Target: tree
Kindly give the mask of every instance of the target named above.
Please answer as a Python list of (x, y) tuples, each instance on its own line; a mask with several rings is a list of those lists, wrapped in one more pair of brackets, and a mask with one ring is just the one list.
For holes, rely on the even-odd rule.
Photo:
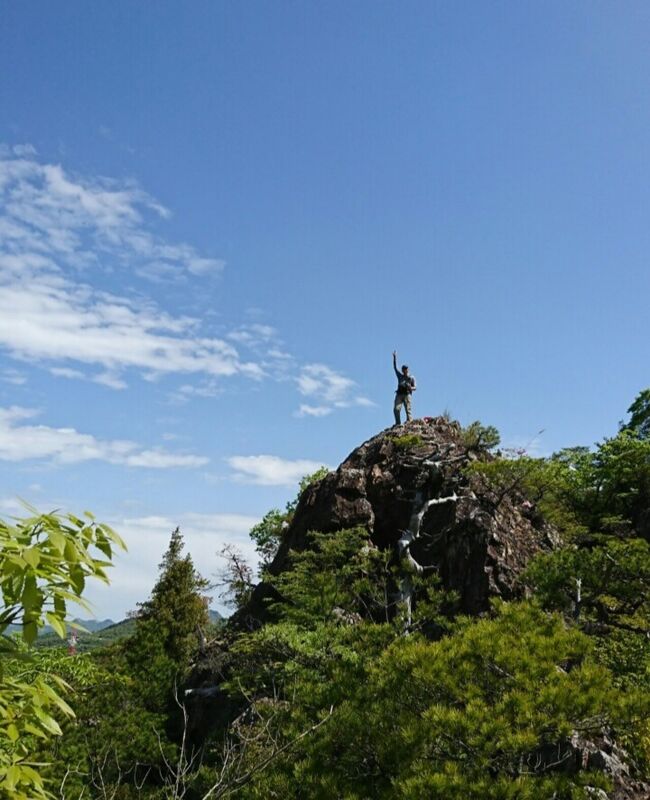
[[(466, 468), (467, 474), (481, 476), (483, 488), (488, 490), (485, 497), (497, 507), (507, 498), (516, 505), (525, 508), (528, 514), (537, 514), (553, 524), (569, 539), (578, 535), (584, 528), (578, 507), (582, 501), (584, 474), (583, 464), (584, 454), (577, 456), (576, 449), (564, 451), (561, 457), (537, 458), (516, 452), (508, 457), (500, 457), (485, 461), (473, 461)], [(573, 457), (568, 461), (568, 451)], [(585, 448), (586, 455), (590, 457), (589, 451)]]
[(226, 562), (222, 570), (218, 573), (216, 586), (221, 588), (220, 596), (226, 604), (237, 609), (244, 607), (251, 597), (254, 586), (252, 569), (239, 549), (229, 544), (223, 547), (219, 554)]
[[(594, 735), (606, 724), (623, 724), (634, 715), (631, 698), (626, 703), (612, 685), (611, 676), (589, 658), (589, 643), (583, 635), (567, 629), (560, 617), (547, 615), (527, 604), (497, 605), (494, 619), (459, 619), (451, 635), (433, 643), (417, 637), (397, 641), (370, 667), (365, 685), (350, 693), (349, 702), (341, 705), (340, 714), (323, 733), (323, 742), (315, 743), (302, 766), (316, 785), (336, 787), (336, 796), (414, 799), (425, 797), (484, 800), (511, 797), (579, 797), (579, 787), (594, 778), (585, 774), (565, 775), (558, 767), (572, 758), (570, 734)], [(329, 756), (337, 767), (327, 774), (324, 768)], [(308, 796), (327, 796), (313, 791)]]
[(283, 531), (287, 528), (292, 515), (288, 510), (282, 511), (277, 508), (271, 508), (264, 516), (261, 521), (250, 530), (249, 535), (256, 545), (256, 550), (260, 556), (260, 566), (262, 570), (270, 564), (275, 556), (282, 538)]
[(496, 427), (483, 425), (480, 421), (476, 420), (462, 430), (462, 438), (465, 445), (469, 450), (490, 450), (496, 447), (500, 442), (500, 435)]
[(622, 541), (617, 537), (602, 537), (596, 546), (585, 548), (570, 546), (550, 554), (540, 554), (528, 568), (527, 574), (536, 589), (538, 598), (546, 607), (573, 615), (593, 629), (605, 632), (615, 628), (640, 634), (647, 641), (650, 629), (650, 545), (644, 540), (637, 537)]
[(34, 641), (40, 629), (48, 622), (61, 638), (65, 637), (68, 604), (75, 603), (89, 610), (82, 596), (87, 578), (97, 578), (108, 583), (105, 570), (110, 565), (114, 547), (125, 549), (122, 540), (109, 526), (96, 522), (88, 511), (82, 519), (71, 514), (63, 515), (53, 512), (16, 520), (13, 524), (0, 519), (0, 586), (2, 594), (2, 606), (0, 612), (0, 791), (17, 800), (32, 800), (46, 796), (44, 775), (34, 768), (32, 756), (39, 742), (62, 734), (57, 716), (73, 716), (73, 710), (62, 697), (69, 685), (54, 671), (35, 668), (35, 663), (20, 646), (19, 641), (7, 635), (9, 624), (20, 625), (22, 642), (29, 647)]
[(628, 422), (621, 425), (621, 429), (631, 431), (640, 438), (646, 439), (650, 439), (650, 387), (641, 391), (628, 409), (628, 414), (630, 414), (630, 418)]
[(75, 722), (66, 726), (64, 740), (55, 751), (59, 780), (64, 782), (69, 796), (81, 796), (82, 790), (97, 798), (163, 798), (164, 794), (160, 787), (167, 770), (166, 765), (184, 757), (183, 724), (186, 710), (175, 699), (183, 696), (181, 686), (209, 622), (206, 599), (207, 582), (197, 573), (190, 556), (183, 554), (183, 538), (177, 528), (171, 535), (169, 546), (159, 566), (160, 573), (148, 599), (140, 604), (133, 636), (111, 646), (94, 651), (91, 656), (96, 671), (89, 681), (71, 680), (80, 698)]
[[(572, 737), (596, 737), (606, 728), (639, 743), (649, 708), (648, 694), (618, 689), (609, 670), (595, 661), (588, 637), (566, 625), (560, 614), (547, 614), (531, 603), (496, 603), (490, 619), (461, 618), (447, 625), (447, 635), (434, 642), (417, 633), (405, 637), (398, 626), (374, 621), (358, 613), (365, 608), (366, 580), (374, 571), (365, 552), (352, 549), (362, 532), (344, 532), (342, 547), (336, 541), (338, 534), (320, 538), (311, 558), (298, 558), (293, 576), (286, 574), (282, 590), (290, 593), (275, 622), (240, 637), (233, 645), (230, 690), (250, 702), (249, 712), (239, 718), (233, 733), (250, 741), (265, 741), (268, 734), (275, 749), (332, 715), (326, 724), (276, 758), (271, 769), (256, 774), (238, 796), (249, 800), (270, 797), (345, 797), (351, 800), (438, 797), (454, 800), (502, 800), (507, 797), (538, 798), (587, 798), (581, 787), (605, 785), (603, 776), (563, 768), (578, 759)], [(313, 579), (327, 568), (345, 569), (345, 574)]]
[(118, 797), (122, 800), (137, 796), (143, 799), (151, 796), (144, 792), (130, 794), (128, 784), (143, 785), (148, 777), (156, 779), (161, 771), (161, 743), (167, 756), (175, 756), (175, 748), (156, 733), (164, 730), (166, 719), (163, 715), (149, 712), (144, 705), (141, 688), (126, 671), (124, 661), (115, 646), (86, 653), (70, 655), (65, 647), (37, 648), (34, 653), (34, 673), (54, 672), (65, 680), (71, 687), (66, 698), (74, 711), (74, 716), (61, 719), (62, 735), (42, 743), (42, 748), (35, 754), (36, 760), (49, 762), (48, 775), (57, 797), (75, 799), (92, 797), (102, 800)]
[(186, 668), (197, 648), (199, 632), (206, 628), (209, 621), (206, 592), (210, 584), (196, 570), (190, 555), (181, 556), (184, 545), (180, 531), (177, 527), (172, 533), (168, 548), (159, 567), (160, 574), (148, 600), (139, 605), (136, 637), (140, 634), (145, 634), (145, 629), (155, 629), (162, 643), (165, 655), (181, 670)]

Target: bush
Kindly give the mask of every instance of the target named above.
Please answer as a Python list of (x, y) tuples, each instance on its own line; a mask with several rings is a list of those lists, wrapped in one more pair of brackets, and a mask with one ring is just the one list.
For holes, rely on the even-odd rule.
[(414, 449), (422, 445), (424, 441), (420, 435), (416, 434), (405, 434), (405, 435), (394, 437), (392, 441), (394, 445), (397, 449), (404, 450)]
[(497, 429), (493, 426), (485, 426), (477, 420), (473, 422), (468, 426), (462, 429), (462, 439), (463, 443), (468, 450), (489, 450), (495, 448), (500, 442), (500, 435)]

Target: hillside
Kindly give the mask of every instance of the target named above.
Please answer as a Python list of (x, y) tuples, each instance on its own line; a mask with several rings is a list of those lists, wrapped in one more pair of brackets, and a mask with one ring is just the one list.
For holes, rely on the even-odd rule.
[[(83, 631), (77, 631), (77, 642), (76, 646), (77, 652), (83, 653), (104, 646), (112, 644), (132, 634), (135, 628), (134, 620), (126, 619), (117, 623), (113, 623), (95, 630)], [(43, 632), (38, 638), (35, 645), (39, 648), (66, 647), (67, 643), (62, 641), (52, 630)], [(85, 623), (80, 623), (86, 627)]]
[[(102, 621), (94, 625), (95, 630), (89, 628), (98, 622), (94, 620), (87, 621), (75, 620), (88, 629), (88, 632), (78, 631), (77, 636), (76, 650), (80, 653), (86, 652), (110, 645), (134, 634), (136, 626), (134, 618), (128, 618), (116, 623), (110, 622), (105, 626)], [(68, 645), (50, 629), (43, 632), (36, 641), (36, 646), (41, 648), (64, 647)], [(222, 614), (211, 609), (209, 613), (212, 625), (220, 625), (223, 620)]]

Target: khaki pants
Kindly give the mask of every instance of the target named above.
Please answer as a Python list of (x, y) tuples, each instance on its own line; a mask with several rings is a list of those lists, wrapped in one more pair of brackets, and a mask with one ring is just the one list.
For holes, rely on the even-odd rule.
[(396, 393), (395, 397), (394, 408), (395, 424), (401, 424), (401, 413), (400, 413), (402, 405), (404, 405), (406, 416), (406, 422), (411, 420), (411, 394), (404, 394)]

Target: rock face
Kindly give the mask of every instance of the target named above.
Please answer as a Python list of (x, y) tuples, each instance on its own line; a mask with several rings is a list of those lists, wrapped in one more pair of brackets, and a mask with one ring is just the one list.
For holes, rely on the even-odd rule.
[[(541, 520), (536, 520), (524, 498), (496, 500), (477, 475), (468, 476), (463, 468), (478, 457), (465, 445), (460, 425), (441, 417), (418, 420), (383, 431), (354, 450), (336, 470), (308, 488), (302, 496), (271, 569), (276, 575), (286, 567), (289, 550), (305, 549), (309, 530), (329, 533), (358, 526), (366, 527), (373, 543), (379, 548), (391, 548), (409, 559), (416, 570), (436, 571), (444, 587), (459, 594), (461, 611), (474, 614), (487, 610), (491, 597), (513, 598), (522, 596), (525, 590), (520, 578), (522, 570), (536, 553), (550, 549), (558, 542), (555, 532)], [(263, 600), (264, 586), (258, 588), (256, 600)]]

